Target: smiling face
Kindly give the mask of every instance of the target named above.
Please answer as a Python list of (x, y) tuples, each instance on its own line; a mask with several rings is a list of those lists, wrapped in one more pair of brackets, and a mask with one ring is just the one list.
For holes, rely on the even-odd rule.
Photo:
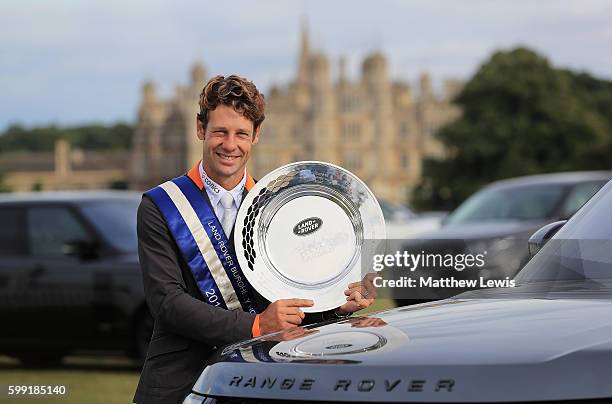
[(203, 157), (202, 164), (205, 172), (211, 179), (226, 189), (230, 190), (240, 183), (243, 177), (244, 171), (250, 155), (252, 146), (258, 142), (260, 128), (254, 129), (254, 123), (230, 106), (221, 104), (208, 113), (208, 122), (205, 129), (201, 121), (197, 120), (197, 134), (199, 139), (203, 140)]

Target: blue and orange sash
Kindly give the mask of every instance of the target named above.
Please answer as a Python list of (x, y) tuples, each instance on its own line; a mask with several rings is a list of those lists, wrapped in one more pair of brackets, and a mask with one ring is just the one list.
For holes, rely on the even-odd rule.
[[(146, 192), (159, 209), (164, 217), (169, 229), (191, 271), (198, 286), (208, 304), (231, 310), (241, 309), (251, 313), (259, 313), (260, 309), (256, 305), (252, 288), (240, 269), (233, 245), (226, 236), (219, 221), (210, 205), (202, 194), (203, 183), (199, 171), (199, 163), (186, 174), (164, 183)], [(255, 182), (247, 173), (246, 190), (250, 190)]]

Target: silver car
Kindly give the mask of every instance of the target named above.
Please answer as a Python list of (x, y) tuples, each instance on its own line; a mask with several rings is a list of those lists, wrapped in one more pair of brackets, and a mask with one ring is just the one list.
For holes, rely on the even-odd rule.
[(257, 403), (270, 401), (463, 403), (470, 402), (569, 402), (612, 403), (612, 182), (609, 182), (565, 224), (559, 223), (533, 235), (531, 247), (535, 255), (515, 278), (517, 287), (471, 291), (452, 298), (309, 327), (299, 328), (246, 341), (223, 348), (215, 361), (204, 369), (185, 403)]

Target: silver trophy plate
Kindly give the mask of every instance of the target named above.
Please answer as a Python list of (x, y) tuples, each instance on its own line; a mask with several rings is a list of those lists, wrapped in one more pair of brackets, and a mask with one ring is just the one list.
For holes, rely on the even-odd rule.
[(287, 164), (262, 177), (246, 196), (239, 210), (234, 235), (234, 242), (240, 267), (251, 285), (264, 297), (271, 302), (281, 299), (294, 298), (312, 299), (315, 303), (313, 307), (302, 309), (306, 312), (319, 312), (338, 307), (346, 302), (344, 291), (350, 282), (361, 280), (361, 256), (364, 240), (385, 239), (385, 225), (381, 209), (373, 193), (359, 178), (343, 168), (327, 163), (312, 161)]

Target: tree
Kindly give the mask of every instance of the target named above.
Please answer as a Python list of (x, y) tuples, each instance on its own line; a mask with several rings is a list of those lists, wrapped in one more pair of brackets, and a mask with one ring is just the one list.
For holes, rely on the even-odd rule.
[(60, 139), (65, 139), (74, 147), (89, 150), (125, 150), (131, 148), (131, 144), (133, 129), (130, 125), (119, 123), (111, 126), (95, 125), (88, 125), (73, 127), (63, 127), (51, 126), (26, 129), (17, 125), (9, 127), (0, 137), (0, 152), (23, 151), (53, 151), (55, 142)]
[(592, 78), (591, 76), (553, 68), (547, 59), (528, 49), (519, 48), (506, 52), (496, 52), (467, 83), (455, 101), (462, 109), (462, 116), (439, 132), (438, 137), (449, 153), (445, 159), (429, 159), (424, 162), (424, 178), (415, 193), (413, 204), (420, 208), (452, 209), (480, 187), (494, 180), (538, 173), (588, 169), (608, 169), (610, 165), (612, 114), (612, 83)]
[(11, 192), (10, 191), (9, 187), (5, 184), (5, 176), (3, 172), (1, 170), (0, 172), (0, 193), (9, 192)]
[(32, 184), (31, 189), (32, 192), (39, 192), (43, 191), (44, 187), (42, 183), (43, 182), (37, 181)]

